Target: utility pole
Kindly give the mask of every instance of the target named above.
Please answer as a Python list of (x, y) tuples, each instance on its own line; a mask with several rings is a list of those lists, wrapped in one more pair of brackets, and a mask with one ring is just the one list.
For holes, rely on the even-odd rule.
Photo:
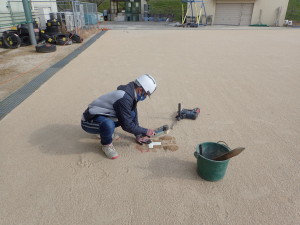
[(30, 6), (29, 8), (29, 4), (28, 0), (22, 0), (25, 16), (27, 22), (29, 34), (30, 40), (32, 45), (37, 45), (37, 44), (34, 31), (33, 26), (33, 21)]

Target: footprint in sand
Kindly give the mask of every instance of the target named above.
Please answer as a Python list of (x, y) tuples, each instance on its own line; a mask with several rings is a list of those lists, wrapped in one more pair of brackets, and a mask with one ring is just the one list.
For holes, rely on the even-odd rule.
[(80, 167), (84, 167), (89, 168), (92, 164), (89, 160), (85, 159), (81, 156), (80, 155), (78, 162), (77, 160), (77, 165)]

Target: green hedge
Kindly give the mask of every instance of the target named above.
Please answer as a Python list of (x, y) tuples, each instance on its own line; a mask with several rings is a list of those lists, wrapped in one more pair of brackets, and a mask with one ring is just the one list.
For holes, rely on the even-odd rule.
[(174, 20), (180, 21), (181, 19), (181, 15), (182, 5), (180, 0), (151, 0), (147, 2), (150, 6), (151, 10), (151, 14), (155, 14), (160, 15), (158, 14), (165, 15), (174, 15)]
[(98, 11), (102, 13), (104, 9), (105, 10), (108, 10), (110, 7), (110, 0), (106, 0), (98, 7)]
[(300, 21), (300, 0), (289, 0), (288, 11), (287, 9), (286, 18), (287, 20)]

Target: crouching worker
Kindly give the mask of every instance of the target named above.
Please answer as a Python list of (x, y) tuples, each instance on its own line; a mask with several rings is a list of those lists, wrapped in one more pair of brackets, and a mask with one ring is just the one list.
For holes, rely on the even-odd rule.
[(82, 116), (81, 125), (83, 130), (92, 134), (100, 134), (102, 149), (108, 158), (115, 159), (119, 157), (119, 155), (112, 144), (113, 140), (117, 138), (115, 134), (115, 128), (121, 126), (124, 131), (134, 134), (138, 143), (147, 143), (150, 137), (155, 135), (154, 130), (141, 127), (138, 121), (137, 103), (146, 99), (146, 97), (151, 95), (156, 89), (157, 84), (154, 78), (147, 74), (143, 74), (134, 81), (131, 82), (126, 85), (120, 85), (116, 90), (103, 95), (92, 102), (85, 111)]

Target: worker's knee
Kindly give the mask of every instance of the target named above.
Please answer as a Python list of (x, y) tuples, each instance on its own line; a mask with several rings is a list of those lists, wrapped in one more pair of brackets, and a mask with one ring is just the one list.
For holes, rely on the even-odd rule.
[(100, 130), (101, 134), (103, 131), (103, 133), (112, 134), (114, 133), (115, 126), (115, 122), (113, 120), (109, 119), (108, 119), (103, 122), (102, 123), (100, 126)]

